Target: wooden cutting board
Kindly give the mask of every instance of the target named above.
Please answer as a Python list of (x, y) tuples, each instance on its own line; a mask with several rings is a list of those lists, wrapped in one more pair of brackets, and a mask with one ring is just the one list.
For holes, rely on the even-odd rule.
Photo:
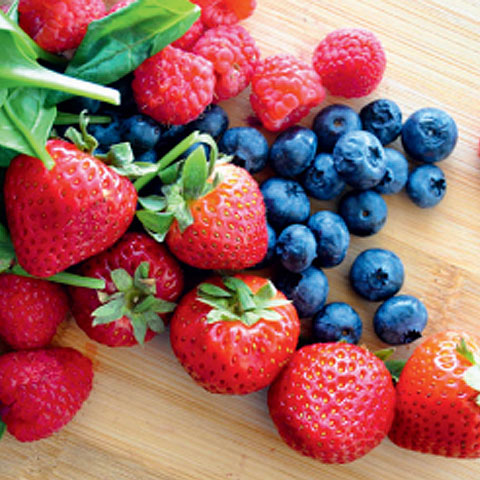
[[(455, 118), (459, 128), (459, 142), (453, 155), (440, 164), (447, 176), (448, 192), (443, 202), (434, 209), (422, 210), (414, 206), (404, 193), (386, 199), (389, 210), (388, 222), (379, 234), (369, 238), (354, 238), (347, 258), (341, 266), (326, 271), (330, 284), (329, 301), (348, 301), (357, 309), (364, 321), (364, 343), (373, 348), (383, 347), (373, 333), (371, 319), (378, 304), (369, 304), (352, 293), (347, 282), (348, 270), (355, 256), (364, 249), (377, 246), (391, 249), (401, 257), (406, 269), (406, 280), (402, 292), (416, 295), (425, 302), (430, 316), (426, 335), (450, 327), (479, 333), (480, 327), (480, 161), (477, 152), (480, 129), (479, 97), (480, 77), (480, 2), (476, 0), (403, 0), (342, 0), (338, 1), (260, 0), (254, 16), (244, 23), (258, 42), (264, 56), (280, 52), (291, 53), (309, 61), (314, 47), (329, 31), (346, 26), (365, 27), (377, 33), (387, 51), (388, 65), (384, 79), (378, 89), (370, 97), (346, 102), (342, 99), (327, 97), (326, 103), (343, 102), (358, 110), (372, 99), (386, 97), (396, 101), (406, 117), (420, 107), (433, 106), (445, 109)], [(20, 444), (7, 434), (0, 446), (0, 480), (306, 480), (325, 478), (331, 480), (396, 480), (400, 478), (423, 480), (479, 480), (480, 461), (460, 461), (419, 454), (398, 448), (387, 440), (364, 458), (345, 466), (326, 466), (295, 453), (281, 442), (268, 416), (265, 391), (239, 398), (214, 396), (197, 387), (176, 361), (166, 335), (160, 336), (142, 348), (111, 349), (94, 344), (71, 321), (63, 325), (55, 340), (56, 345), (74, 346), (93, 359), (96, 373), (94, 391), (72, 423), (50, 439), (31, 444)], [(232, 126), (243, 125), (251, 113), (247, 91), (239, 97), (221, 104), (229, 111)], [(397, 350), (397, 357), (408, 356), (413, 349), (412, 345)], [(335, 208), (334, 204), (316, 202), (312, 208)], [(302, 123), (309, 127), (318, 108)]]

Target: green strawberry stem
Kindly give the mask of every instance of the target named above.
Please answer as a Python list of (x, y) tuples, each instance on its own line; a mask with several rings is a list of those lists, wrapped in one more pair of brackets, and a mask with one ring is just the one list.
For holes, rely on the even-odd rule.
[[(105, 281), (101, 279), (81, 276), (67, 272), (61, 272), (50, 277), (42, 278), (45, 280), (72, 286), (101, 290), (105, 288)], [(16, 264), (8, 271), (14, 274), (21, 276), (33, 278), (40, 278), (29, 274), (20, 265)]]
[[(81, 115), (63, 112), (57, 112), (56, 118), (53, 125), (71, 125), (79, 123), (81, 118)], [(89, 123), (94, 124), (108, 124), (112, 120), (110, 116), (89, 116)]]
[(224, 287), (219, 286), (208, 283), (203, 283), (199, 285), (197, 289), (198, 295), (198, 300), (212, 307), (207, 316), (207, 322), (212, 323), (223, 321), (238, 321), (248, 326), (253, 325), (261, 320), (276, 321), (280, 320), (283, 316), (273, 308), (287, 305), (291, 302), (287, 300), (275, 298), (277, 291), (273, 283), (269, 280), (254, 294), (247, 284), (241, 279), (234, 277), (225, 277), (222, 279)]
[[(467, 360), (472, 366), (465, 371), (464, 379), (466, 384), (476, 391), (480, 392), (480, 354), (476, 353), (469, 349), (464, 338), (462, 337), (456, 349), (458, 354)], [(475, 400), (476, 404), (480, 407), (480, 393)]]

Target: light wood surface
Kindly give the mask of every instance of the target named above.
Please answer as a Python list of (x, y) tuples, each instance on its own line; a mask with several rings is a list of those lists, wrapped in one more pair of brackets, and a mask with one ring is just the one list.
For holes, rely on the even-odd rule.
[[(348, 301), (357, 309), (364, 321), (364, 343), (373, 348), (383, 347), (373, 333), (371, 319), (378, 304), (369, 304), (353, 294), (348, 286), (347, 275), (353, 259), (363, 249), (376, 246), (391, 249), (402, 258), (406, 271), (406, 280), (402, 292), (416, 295), (425, 302), (430, 316), (426, 335), (450, 327), (479, 333), (480, 289), (480, 159), (476, 156), (480, 131), (479, 95), (480, 81), (480, 2), (476, 0), (403, 0), (342, 0), (338, 1), (260, 0), (254, 16), (243, 23), (257, 40), (264, 56), (280, 52), (292, 53), (308, 61), (316, 44), (332, 29), (348, 26), (366, 27), (376, 33), (386, 49), (388, 64), (384, 79), (378, 89), (369, 97), (346, 102), (342, 99), (327, 97), (326, 103), (343, 102), (357, 109), (376, 98), (387, 97), (396, 101), (406, 117), (418, 108), (432, 106), (444, 109), (454, 117), (459, 127), (459, 142), (453, 155), (440, 164), (447, 176), (448, 190), (444, 201), (434, 209), (422, 210), (414, 206), (404, 193), (386, 199), (389, 210), (388, 222), (380, 234), (364, 239), (354, 237), (347, 259), (341, 266), (325, 271), (331, 284), (329, 301)], [(94, 389), (89, 399), (72, 423), (50, 439), (31, 444), (20, 444), (7, 434), (0, 446), (0, 480), (307, 480), (324, 478), (331, 480), (395, 480), (401, 478), (424, 480), (479, 480), (480, 462), (455, 460), (419, 454), (400, 449), (387, 440), (364, 458), (344, 466), (327, 466), (299, 455), (283, 444), (268, 416), (265, 391), (239, 398), (210, 395), (196, 386), (176, 361), (168, 342), (168, 335), (159, 336), (142, 348), (111, 349), (93, 343), (71, 321), (62, 326), (54, 343), (78, 348), (94, 361), (96, 375)], [(247, 91), (239, 97), (223, 104), (230, 114), (232, 126), (243, 125), (251, 113)], [(397, 349), (397, 357), (408, 356), (412, 350), (411, 346)], [(331, 207), (335, 205), (315, 202), (312, 209)], [(302, 123), (309, 126), (318, 108)]]

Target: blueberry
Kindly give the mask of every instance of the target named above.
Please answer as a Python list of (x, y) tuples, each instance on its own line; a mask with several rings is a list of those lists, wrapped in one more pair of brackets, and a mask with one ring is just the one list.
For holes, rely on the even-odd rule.
[(401, 134), (402, 144), (406, 152), (415, 160), (422, 162), (431, 163), (440, 161), (450, 155), (456, 144), (458, 136), (457, 127), (452, 117), (442, 110), (434, 108), (422, 108), (411, 115), (403, 125)]
[(112, 145), (117, 144), (124, 141), (122, 135), (122, 121), (121, 117), (113, 116), (112, 121), (108, 124), (89, 124), (87, 129), (89, 133), (95, 137), (98, 142), (100, 147), (108, 147), (102, 150), (107, 150)]
[(315, 158), (312, 164), (306, 169), (300, 180), (308, 195), (320, 200), (330, 200), (341, 194), (345, 187), (345, 183), (338, 174), (334, 166), (332, 154), (326, 153), (320, 153)]
[(275, 249), (277, 240), (277, 236), (275, 230), (271, 227), (269, 223), (267, 222), (268, 246), (267, 252), (265, 256), (262, 261), (255, 266), (257, 268), (263, 268), (267, 266), (271, 263), (275, 256)]
[(351, 108), (345, 105), (338, 104), (334, 104), (323, 109), (315, 116), (312, 128), (318, 139), (318, 149), (322, 152), (332, 152), (338, 139), (345, 133), (362, 129), (362, 124), (359, 115)]
[(204, 143), (198, 142), (196, 142), (187, 149), (183, 154), (178, 157), (178, 160), (185, 159), (194, 151), (198, 148), (202, 148), (204, 152), (206, 158), (209, 159), (210, 151), (211, 150), (209, 145)]
[(394, 345), (409, 344), (420, 337), (427, 323), (428, 317), (428, 313), (426, 307), (420, 300), (413, 296), (407, 295), (398, 295), (387, 300), (379, 306), (374, 316), (374, 329), (379, 338), (386, 343)]
[(413, 170), (409, 175), (406, 187), (406, 191), (410, 199), (418, 206), (422, 208), (429, 208), (435, 206), (442, 200), (445, 195), (447, 186), (445, 176), (442, 170), (435, 165), (430, 165), (422, 165)]
[(80, 96), (76, 96), (72, 98), (63, 102), (58, 106), (60, 111), (65, 112), (69, 112), (77, 114), (80, 114), (83, 110), (87, 110), (87, 114), (92, 115), (96, 114), (99, 110), (101, 106), (101, 101), (90, 98)]
[(299, 126), (292, 126), (281, 133), (273, 143), (269, 153), (269, 161), (277, 173), (281, 176), (289, 178), (296, 177), (308, 168), (313, 161), (317, 150), (317, 138), (314, 132), (307, 128)]
[(232, 163), (242, 167), (251, 173), (256, 173), (262, 170), (266, 165), (268, 158), (268, 154), (269, 148), (268, 143), (264, 135), (257, 129), (250, 127), (234, 127), (227, 130), (224, 134), (219, 143), (219, 150), (224, 153), (233, 156)]
[(189, 130), (188, 125), (173, 125), (167, 126), (161, 124), (162, 130), (161, 136), (156, 148), (160, 156), (163, 156), (176, 146), (179, 142), (189, 135), (190, 131)]
[(161, 128), (154, 120), (146, 116), (138, 114), (127, 118), (122, 123), (121, 128), (123, 141), (129, 142), (134, 152), (141, 153), (153, 149), (159, 141), (161, 134)]
[(341, 216), (329, 211), (320, 211), (313, 214), (308, 221), (308, 226), (315, 236), (317, 243), (317, 257), (314, 264), (321, 267), (332, 267), (341, 263), (345, 258), (350, 242), (350, 235), (347, 227)]
[(349, 276), (350, 282), (353, 288), (359, 295), (368, 300), (373, 301), (379, 301), (384, 300), (396, 294), (400, 289), (403, 284), (404, 278), (404, 267), (399, 257), (391, 251), (377, 248), (373, 248), (364, 251), (357, 256), (351, 267)]
[(378, 232), (385, 224), (387, 217), (387, 206), (381, 195), (374, 191), (370, 190), (364, 191), (350, 191), (342, 197), (339, 207), (339, 213), (344, 220), (350, 232), (358, 236), (369, 236)]
[(400, 192), (404, 187), (408, 178), (408, 162), (403, 154), (391, 148), (385, 148), (386, 160), (386, 172), (379, 184), (374, 187), (375, 191), (382, 194), (395, 194)]
[(194, 131), (197, 130), (203, 133), (206, 133), (210, 135), (217, 141), (220, 139), (227, 129), (229, 125), (229, 119), (224, 109), (218, 105), (214, 104), (211, 104), (193, 121), (188, 126), (190, 131)]
[(400, 109), (396, 103), (387, 99), (378, 99), (364, 106), (360, 112), (360, 116), (364, 130), (368, 131), (376, 136), (381, 141), (382, 145), (386, 145), (394, 141), (399, 135), (402, 129), (402, 114)]
[(358, 189), (368, 189), (373, 187), (379, 183), (385, 174), (386, 168), (386, 158), (384, 149), (379, 140), (371, 133), (364, 131), (353, 131), (345, 134), (339, 139), (334, 148), (333, 155), (334, 166), (339, 174), (348, 185)]
[(310, 267), (300, 273), (295, 273), (284, 270), (279, 272), (276, 284), (279, 289), (292, 302), (301, 318), (314, 316), (324, 305), (329, 292), (329, 286), (327, 277), (321, 270), (314, 267)]
[(142, 162), (156, 164), (158, 160), (158, 155), (156, 151), (152, 149), (141, 154), (136, 156), (135, 159), (136, 162)]
[(341, 302), (334, 302), (324, 306), (315, 316), (312, 321), (312, 338), (314, 342), (320, 342), (324, 343), (333, 342), (344, 341), (348, 343), (357, 344), (361, 338), (363, 327), (362, 322), (357, 312), (348, 304)]
[(312, 263), (316, 255), (316, 249), (317, 247), (315, 238), (312, 232), (305, 225), (297, 224), (292, 224), (285, 228), (280, 234), (277, 239), (276, 248), (276, 254), (284, 268), (292, 272), (298, 273), (308, 268)]
[[(154, 195), (162, 195), (161, 191), (163, 184), (158, 176), (157, 176), (141, 189), (140, 194), (143, 197)], [(158, 160), (158, 156), (156, 150), (149, 150), (144, 153), (135, 157), (135, 162), (142, 162), (156, 164)]]
[(299, 183), (293, 180), (276, 177), (271, 177), (262, 183), (260, 189), (264, 198), (267, 214), (267, 218), (269, 222), (275, 230), (280, 230), (293, 223), (303, 223), (308, 219), (310, 212), (310, 203), (307, 195)]

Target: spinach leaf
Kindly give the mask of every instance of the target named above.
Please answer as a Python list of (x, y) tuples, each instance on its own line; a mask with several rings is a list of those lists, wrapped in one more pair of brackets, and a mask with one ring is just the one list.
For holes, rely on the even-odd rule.
[(8, 167), (11, 162), (18, 154), (19, 153), (15, 151), (8, 148), (5, 148), (0, 146), (0, 167), (4, 167), (4, 168)]
[[(128, 6), (108, 16), (92, 22), (89, 26), (85, 37), (65, 71), (67, 75), (102, 84), (109, 84), (119, 79), (132, 71), (146, 59), (153, 55), (184, 34), (201, 13), (199, 7), (186, 0), (138, 0)], [(70, 95), (60, 92), (52, 92), (47, 99), (49, 106), (67, 99)]]

